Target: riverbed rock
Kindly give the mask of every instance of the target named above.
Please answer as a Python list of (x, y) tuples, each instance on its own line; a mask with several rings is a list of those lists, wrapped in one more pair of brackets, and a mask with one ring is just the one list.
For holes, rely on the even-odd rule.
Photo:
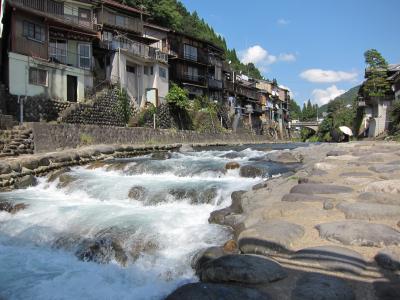
[(20, 160), (20, 164), (22, 168), (26, 168), (30, 170), (34, 170), (38, 168), (39, 166), (39, 162), (36, 158), (30, 157), (32, 158), (27, 158)]
[(268, 181), (266, 180), (262, 182), (257, 184), (252, 187), (252, 190), (255, 191), (269, 187), (268, 186)]
[(282, 153), (277, 154), (279, 155), (272, 154), (268, 156), (271, 161), (278, 163), (287, 164), (291, 164), (300, 163), (303, 161), (304, 157), (300, 154), (294, 154), (290, 152), (284, 152)]
[(194, 151), (193, 147), (187, 144), (183, 144), (180, 148), (179, 151), (183, 153), (186, 152), (192, 152)]
[(17, 179), (16, 183), (14, 185), (15, 188), (18, 189), (25, 189), (32, 186), (36, 186), (38, 183), (37, 179), (35, 176), (31, 175), (26, 175), (22, 177)]
[(295, 287), (291, 294), (291, 300), (355, 300), (355, 295), (351, 287), (345, 280), (331, 276), (315, 273), (307, 273), (298, 279)]
[(253, 300), (257, 299), (264, 300), (271, 300), (270, 296), (266, 293), (254, 288), (240, 287), (242, 286), (224, 284), (206, 283), (190, 283), (180, 287), (168, 296), (167, 296), (165, 300), (224, 300)]
[(192, 188), (187, 189), (185, 188), (174, 188), (169, 191), (169, 194), (175, 197), (175, 199), (179, 200), (188, 199), (191, 201), (191, 204), (197, 204), (212, 203), (212, 201), (216, 198), (217, 194), (217, 190), (215, 187), (211, 187), (202, 191)]
[(306, 262), (311, 265), (315, 264), (329, 270), (357, 274), (361, 274), (365, 270), (366, 266), (366, 262), (362, 256), (362, 255), (355, 251), (343, 247), (335, 246), (318, 246), (303, 249), (296, 252), (292, 257), (292, 259), (299, 260)]
[(212, 247), (209, 247), (201, 250), (194, 255), (192, 259), (191, 264), (192, 268), (197, 272), (195, 273), (199, 272), (206, 263), (212, 260), (220, 257), (226, 254), (223, 248), (221, 247), (216, 246)]
[(313, 214), (314, 216), (320, 212), (314, 210), (314, 209), (308, 205), (304, 203), (296, 202), (276, 202), (269, 205), (264, 209), (263, 214), (263, 218), (266, 220), (270, 220), (284, 218), (296, 215), (309, 215), (311, 210), (313, 210)]
[(400, 180), (396, 179), (392, 180), (386, 180), (373, 182), (368, 184), (364, 190), (364, 192), (370, 192), (385, 193), (396, 194), (400, 194)]
[(241, 155), (239, 153), (235, 152), (229, 152), (223, 155), (222, 156), (222, 157), (230, 159), (233, 159), (241, 157)]
[(338, 166), (335, 164), (323, 162), (318, 162), (320, 163), (316, 163), (313, 168), (316, 170), (327, 171), (333, 170), (337, 168)]
[(144, 187), (140, 186), (134, 186), (129, 190), (128, 197), (131, 199), (139, 201), (143, 201), (146, 195), (146, 190)]
[(227, 283), (232, 282), (243, 284), (263, 284), (277, 281), (287, 277), (287, 272), (282, 268), (280, 264), (270, 259), (264, 257), (252, 255), (225, 255), (205, 263), (199, 273), (200, 280), (204, 282)]
[(0, 201), (0, 211), (4, 211), (9, 213), (11, 214), (15, 214), (20, 211), (25, 209), (29, 206), (23, 203), (21, 203), (13, 204), (7, 201)]
[(87, 166), (86, 168), (90, 170), (98, 168), (102, 168), (107, 165), (107, 162), (103, 161), (96, 161), (92, 163)]
[(241, 214), (243, 211), (242, 202), (242, 198), (246, 191), (240, 190), (241, 191), (236, 191), (232, 192), (231, 197), (231, 205), (230, 207), (233, 213)]
[(372, 173), (366, 172), (345, 172), (338, 175), (341, 177), (367, 177), (372, 176)]
[(221, 209), (211, 212), (208, 221), (211, 224), (217, 224), (224, 225), (225, 223), (225, 217), (233, 213), (232, 209), (230, 207), (226, 207), (226, 208)]
[(348, 152), (347, 151), (339, 150), (333, 150), (329, 151), (326, 155), (327, 157), (334, 156), (332, 157), (340, 156), (348, 154)]
[(230, 170), (236, 169), (240, 168), (240, 164), (236, 162), (228, 162), (227, 164), (226, 162), (225, 169)]
[(400, 198), (398, 195), (385, 193), (369, 192), (365, 192), (358, 195), (358, 202), (367, 203), (374, 203), (392, 205), (400, 205)]
[(57, 184), (57, 188), (64, 188), (68, 186), (72, 183), (78, 180), (75, 176), (69, 174), (63, 173), (65, 174), (61, 174), (58, 179), (59, 179), (59, 183)]
[(294, 193), (310, 195), (315, 194), (333, 194), (350, 193), (354, 190), (353, 189), (349, 187), (345, 186), (334, 185), (322, 184), (301, 184), (293, 187), (290, 191), (290, 193)]
[(152, 153), (151, 158), (154, 160), (166, 160), (171, 158), (172, 157), (171, 153), (162, 151), (158, 151), (160, 152), (156, 152)]
[(260, 223), (241, 232), (238, 239), (239, 248), (243, 253), (250, 254), (256, 254), (267, 255), (277, 253), (290, 253), (293, 242), (303, 237), (305, 232), (303, 227), (299, 225), (280, 220), (275, 220), (267, 222)]
[(0, 175), (4, 174), (8, 174), (12, 172), (12, 170), (9, 164), (5, 162), (1, 161), (0, 162)]
[(309, 194), (311, 195), (296, 193), (291, 193), (289, 194), (285, 194), (282, 198), (281, 200), (285, 202), (323, 202), (330, 199), (331, 198), (315, 195)]
[(245, 165), (247, 166), (242, 166), (240, 169), (240, 175), (241, 177), (252, 178), (261, 177), (264, 175), (264, 171), (261, 169), (257, 167), (250, 165)]
[(377, 281), (373, 283), (373, 285), (375, 290), (375, 294), (378, 300), (395, 300), (400, 299), (400, 280), (398, 279), (396, 280), (391, 280), (390, 282), (384, 281)]
[(400, 269), (400, 251), (399, 247), (388, 247), (378, 252), (376, 256), (374, 258), (378, 265), (383, 268), (386, 269), (393, 271), (399, 271)]
[(388, 219), (400, 219), (400, 206), (379, 204), (375, 203), (341, 203), (336, 207), (344, 213), (347, 219), (373, 220)]
[(376, 164), (376, 165), (369, 167), (369, 171), (370, 170), (377, 173), (391, 173), (395, 172), (400, 171), (400, 165), (384, 164)]
[(229, 253), (231, 254), (238, 253), (238, 246), (236, 241), (232, 239), (232, 240), (227, 241), (223, 246), (223, 249), (225, 253)]
[(386, 225), (370, 223), (362, 220), (346, 220), (342, 221), (339, 221), (317, 225), (316, 227), (319, 231), (320, 237), (327, 240), (341, 243), (345, 245), (353, 245), (360, 246), (377, 247), (393, 245), (400, 245), (400, 232)]
[(47, 176), (47, 181), (49, 182), (53, 182), (57, 179), (63, 174), (70, 172), (72, 170), (68, 167), (66, 167), (50, 172)]

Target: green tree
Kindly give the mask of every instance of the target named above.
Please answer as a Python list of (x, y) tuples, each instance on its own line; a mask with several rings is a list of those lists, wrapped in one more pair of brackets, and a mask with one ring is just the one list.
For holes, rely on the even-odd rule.
[(390, 85), (387, 79), (387, 75), (388, 65), (386, 61), (383, 57), (378, 51), (374, 49), (370, 49), (364, 53), (365, 61), (367, 66), (366, 75), (366, 81), (363, 88), (364, 94), (367, 97), (383, 97), (390, 92)]
[(297, 103), (294, 99), (290, 99), (289, 107), (290, 115), (292, 120), (300, 120), (302, 118), (302, 114), (300, 106)]
[(131, 108), (130, 99), (126, 89), (123, 88), (118, 90), (118, 103), (117, 107), (118, 111), (122, 116), (125, 123), (126, 124), (128, 123), (131, 116)]
[(186, 111), (186, 110), (189, 106), (189, 101), (188, 92), (174, 83), (173, 82), (168, 93), (165, 98), (168, 104), (172, 107), (173, 111), (176, 111), (178, 115), (180, 126), (181, 128), (185, 128), (182, 120), (182, 114), (187, 112)]

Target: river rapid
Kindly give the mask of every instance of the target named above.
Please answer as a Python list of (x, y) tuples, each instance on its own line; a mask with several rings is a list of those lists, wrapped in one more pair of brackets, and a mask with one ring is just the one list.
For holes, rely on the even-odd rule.
[[(0, 201), (26, 204), (27, 208), (15, 214), (0, 211), (0, 299), (162, 299), (180, 285), (197, 280), (191, 265), (192, 258), (202, 248), (221, 245), (232, 237), (231, 229), (208, 223), (209, 214), (213, 211), (230, 205), (230, 196), (233, 191), (249, 189), (266, 178), (279, 175), (290, 170), (287, 166), (262, 160), (272, 151), (296, 147), (292, 144), (272, 145), (254, 145), (231, 148), (210, 148), (184, 153), (174, 152), (166, 159), (158, 159), (149, 155), (127, 159), (116, 159), (98, 168), (74, 167), (66, 173), (68, 180), (63, 182), (58, 178), (51, 182), (47, 177), (40, 178), (37, 186), (0, 194)], [(264, 178), (244, 178), (239, 175), (239, 169), (225, 171), (225, 163), (235, 161), (242, 165), (255, 164), (265, 170)], [(127, 197), (134, 186), (133, 196)]]

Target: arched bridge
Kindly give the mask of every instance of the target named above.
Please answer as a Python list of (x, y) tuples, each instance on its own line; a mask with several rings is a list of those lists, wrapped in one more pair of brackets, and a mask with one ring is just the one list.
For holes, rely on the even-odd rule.
[(319, 128), (319, 126), (321, 122), (320, 120), (316, 121), (307, 121), (301, 122), (291, 123), (291, 127), (297, 127), (308, 128), (315, 131), (316, 132), (318, 132)]

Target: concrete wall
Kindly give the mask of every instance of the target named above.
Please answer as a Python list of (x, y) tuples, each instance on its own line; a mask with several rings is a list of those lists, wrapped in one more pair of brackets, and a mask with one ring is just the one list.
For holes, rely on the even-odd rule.
[[(93, 86), (93, 78), (90, 71), (84, 70), (78, 68), (57, 64), (35, 59), (31, 57), (11, 52), (9, 54), (9, 92), (13, 95), (20, 95), (33, 96), (44, 95), (50, 98), (55, 98), (67, 101), (67, 75), (76, 76), (78, 79), (78, 101), (83, 100), (84, 99), (85, 85), (89, 88)], [(29, 67), (34, 67), (48, 71), (48, 81), (47, 86), (42, 86), (29, 84)]]
[(266, 136), (257, 136), (245, 134), (234, 134), (230, 133), (222, 134), (202, 134), (191, 131), (180, 131), (164, 130), (160, 129), (156, 130), (144, 128), (135, 128), (113, 127), (89, 125), (69, 124), (27, 123), (33, 130), (35, 149), (36, 153), (55, 151), (61, 149), (75, 148), (82, 145), (82, 139), (86, 140), (90, 139), (91, 144), (107, 144), (154, 145), (161, 145), (177, 143), (235, 143), (268, 142)]

